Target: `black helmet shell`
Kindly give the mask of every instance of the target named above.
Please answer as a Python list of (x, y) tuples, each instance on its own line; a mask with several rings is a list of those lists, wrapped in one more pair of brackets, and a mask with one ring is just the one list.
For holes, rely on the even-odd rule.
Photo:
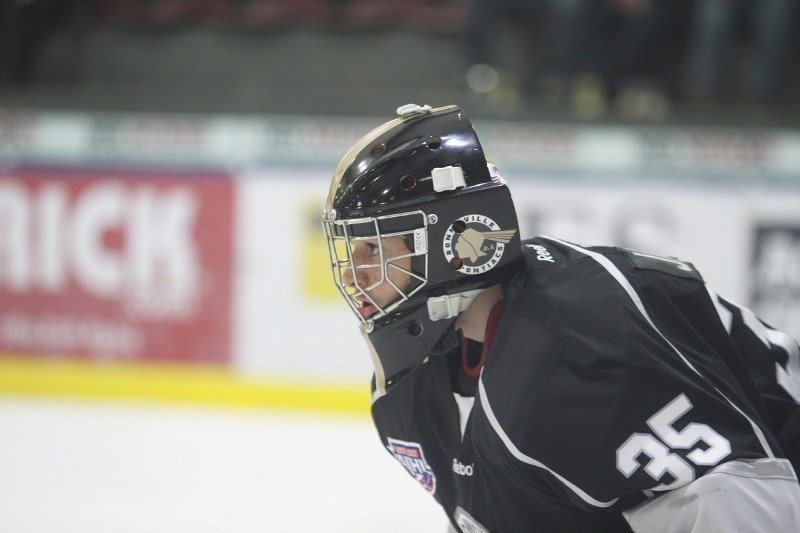
[[(434, 320), (429, 313), (429, 301), (493, 285), (520, 267), (521, 246), (515, 209), (506, 183), (487, 161), (472, 124), (457, 106), (448, 106), (435, 109), (416, 107), (416, 111), (386, 123), (365, 135), (348, 151), (335, 170), (326, 205), (324, 219), (329, 237), (362, 228), (360, 236), (424, 230), (426, 253), (412, 259), (412, 271), (424, 273), (424, 280), (409, 297), (374, 319), (366, 321), (363, 326), (375, 355), (378, 387), (422, 363), (455, 320), (455, 316)], [(450, 188), (434, 185), (434, 170), (448, 168), (464, 178)], [(348, 225), (344, 222), (370, 220), (375, 224)], [(419, 212), (422, 216), (405, 216)]]

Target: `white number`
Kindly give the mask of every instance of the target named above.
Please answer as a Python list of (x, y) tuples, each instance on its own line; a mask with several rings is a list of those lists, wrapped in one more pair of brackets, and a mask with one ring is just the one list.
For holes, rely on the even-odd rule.
[(636, 461), (641, 454), (647, 455), (650, 459), (645, 467), (645, 471), (657, 481), (667, 472), (671, 474), (674, 479), (673, 483), (657, 485), (653, 490), (669, 490), (688, 483), (694, 479), (694, 470), (689, 464), (677, 455), (670, 452), (669, 448), (650, 434), (634, 433), (617, 451), (617, 467), (626, 477), (630, 477), (641, 465)]
[(701, 441), (706, 447), (693, 449), (687, 456), (695, 465), (716, 465), (731, 452), (730, 442), (706, 424), (689, 423), (682, 431), (676, 431), (672, 425), (692, 408), (692, 404), (685, 395), (681, 394), (646, 422), (655, 435), (643, 433), (634, 433), (617, 449), (617, 468), (628, 478), (641, 467), (637, 459), (643, 454), (650, 458), (644, 470), (657, 481), (666, 473), (669, 473), (674, 479), (671, 483), (659, 485), (652, 490), (669, 490), (689, 483), (695, 479), (695, 471), (689, 463), (670, 450), (675, 449), (692, 449)]

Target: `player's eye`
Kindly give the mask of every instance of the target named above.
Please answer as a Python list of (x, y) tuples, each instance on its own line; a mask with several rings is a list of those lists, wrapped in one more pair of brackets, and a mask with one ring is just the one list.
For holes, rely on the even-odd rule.
[(367, 252), (367, 255), (371, 255), (371, 256), (380, 254), (379, 253), (379, 247), (377, 244), (373, 243), (365, 243), (366, 248)]

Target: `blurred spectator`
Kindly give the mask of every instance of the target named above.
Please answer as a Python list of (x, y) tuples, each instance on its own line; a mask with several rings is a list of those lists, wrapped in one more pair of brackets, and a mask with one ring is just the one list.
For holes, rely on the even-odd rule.
[(339, 0), (340, 6), (338, 24), (343, 27), (362, 28), (376, 28), (405, 27), (411, 29), (419, 29), (441, 34), (449, 34), (460, 33), (465, 27), (466, 11), (460, 0)]
[(686, 90), (689, 97), (705, 99), (727, 98), (741, 96), (761, 102), (773, 102), (784, 98), (793, 59), (793, 50), (796, 37), (798, 6), (797, 0), (695, 0), (689, 40), (686, 73)]
[(0, 52), (0, 81), (16, 83), (24, 83), (32, 81), (35, 75), (36, 61), (41, 50), (51, 36), (62, 24), (80, 3), (79, 0), (0, 0)]
[(499, 59), (497, 49), (498, 32), (500, 23), (507, 19), (516, 20), (520, 25), (531, 28), (537, 24), (549, 0), (468, 0), (469, 14), (465, 37), (466, 51), (468, 62), (472, 65), (477, 64), (496, 65)]
[[(548, 50), (540, 54), (540, 46), (559, 42), (560, 29), (555, 16), (551, 15), (551, 10), (558, 6), (559, 2), (555, 0), (467, 0), (468, 14), (464, 33), (467, 64), (467, 83), (472, 90), (479, 93), (489, 93), (497, 89), (503, 76), (503, 84), (507, 85), (513, 76), (513, 83), (523, 87), (530, 87), (537, 79), (536, 64), (540, 56), (546, 57), (555, 53)], [(504, 41), (513, 40), (515, 56), (522, 55), (522, 61), (515, 62), (503, 47)], [(520, 29), (519, 33), (510, 34), (509, 29)], [(540, 32), (546, 32), (549, 36), (541, 37)]]
[[(541, 92), (546, 101), (555, 104), (567, 103), (575, 114), (583, 118), (597, 118), (605, 113), (612, 98), (620, 95), (628, 113), (642, 118), (650, 112), (656, 112), (654, 118), (663, 118), (666, 112), (667, 99), (665, 86), (679, 59), (689, 0), (471, 0), (471, 22), (467, 31), (467, 56), (471, 66), (468, 76), (479, 71), (482, 82), (501, 76), (498, 65), (505, 59), (498, 56), (496, 43), (501, 20), (511, 20), (526, 33), (530, 69), (519, 72), (521, 86)], [(487, 82), (480, 86), (484, 91), (493, 85)]]
[(690, 13), (692, 0), (612, 0), (613, 16), (617, 19), (612, 42), (609, 52), (611, 64), (607, 77), (610, 93), (617, 111), (622, 118), (640, 120), (661, 120), (666, 118), (670, 110), (672, 97), (680, 88), (676, 81), (683, 69), (687, 32), (686, 28)]

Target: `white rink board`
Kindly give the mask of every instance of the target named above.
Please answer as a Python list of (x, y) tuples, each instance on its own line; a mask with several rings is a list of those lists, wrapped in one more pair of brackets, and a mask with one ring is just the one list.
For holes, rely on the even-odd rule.
[(511, 189), (518, 207), (518, 214), (523, 236), (538, 234), (548, 235), (585, 245), (609, 245), (625, 247), (679, 258), (693, 263), (702, 273), (706, 281), (721, 293), (738, 300), (745, 300), (746, 259), (750, 253), (748, 194), (725, 189), (687, 186), (676, 187), (668, 184), (652, 183), (638, 186), (626, 184), (610, 185), (588, 185), (572, 184), (568, 182), (559, 184), (548, 182), (528, 183)]
[[(330, 282), (318, 220), (334, 166), (353, 141), (389, 117), (248, 116), (117, 113), (42, 113), (30, 111), (0, 111), (0, 167), (8, 169), (45, 168), (70, 175), (70, 169), (94, 176), (92, 169), (128, 169), (141, 179), (152, 170), (216, 170), (235, 179), (233, 296), (220, 287), (220, 299), (231, 303), (231, 310), (209, 304), (207, 320), (217, 319), (220, 331), (168, 328), (171, 338), (150, 350), (177, 354), (205, 350), (227, 361), (229, 324), (231, 365), (240, 373), (255, 377), (367, 382), (372, 369), (355, 320), (341, 300), (318, 286)], [(616, 244), (680, 257), (696, 264), (718, 293), (748, 305), (774, 325), (800, 338), (800, 135), (796, 130), (651, 126), (595, 126), (477, 120), (475, 124), (485, 150), (508, 179), (517, 202), (523, 237), (543, 233), (585, 244)], [(204, 235), (196, 243), (208, 252), (204, 268), (228, 283), (227, 263), (217, 267), (214, 259), (227, 256), (228, 234), (222, 239)], [(225, 221), (231, 207), (209, 191), (203, 218), (208, 227), (226, 229), (215, 217)], [(59, 303), (73, 311), (80, 308), (67, 294)], [(55, 346), (52, 353), (68, 353), (63, 344)], [(182, 342), (190, 338), (198, 346), (186, 348)], [(314, 277), (315, 287), (309, 290), (308, 277)], [(37, 292), (29, 298), (36, 305)]]
[[(233, 358), (235, 368), (245, 374), (300, 379), (363, 381), (366, 387), (372, 371), (365, 345), (359, 333), (357, 320), (341, 298), (334, 297), (326, 300), (310, 299), (303, 292), (303, 244), (311, 239), (322, 249), (325, 245), (320, 218), (330, 179), (325, 173), (290, 169), (241, 176), (236, 187), (236, 232), (234, 277)], [(323, 263), (314, 269), (322, 282), (333, 287), (328, 267)]]
[[(618, 245), (677, 257), (695, 263), (716, 293), (740, 303), (750, 304), (752, 288), (752, 269), (756, 229), (766, 224), (800, 229), (800, 188), (768, 189), (740, 184), (724, 187), (718, 182), (662, 181), (652, 179), (638, 183), (633, 178), (591, 183), (585, 176), (558, 179), (518, 173), (507, 177), (518, 209), (522, 235), (546, 234), (584, 244)], [(322, 301), (303, 296), (303, 246), (315, 238), (323, 239), (321, 228), (308, 233), (308, 210), (318, 219), (327, 193), (329, 176), (325, 170), (287, 168), (242, 175), (238, 182), (234, 356), (236, 368), (247, 374), (264, 374), (289, 377), (355, 380), (367, 380), (371, 371), (368, 355), (359, 334), (356, 319), (338, 298)], [(793, 255), (787, 254), (776, 276), (790, 289), (800, 290), (800, 267), (792, 277)], [(775, 326), (791, 327), (788, 318), (769, 315), (770, 308), (756, 309)], [(328, 271), (321, 269), (326, 278), (323, 283), (330, 283)]]
[(632, 248), (675, 257), (691, 262), (699, 269), (708, 285), (721, 296), (752, 308), (762, 319), (800, 339), (800, 189), (746, 185), (723, 186), (718, 183), (653, 181), (636, 184), (634, 180), (600, 184), (590, 184), (562, 179), (558, 181), (528, 179), (520, 186), (512, 185), (523, 235), (547, 234), (581, 244), (611, 245)]

